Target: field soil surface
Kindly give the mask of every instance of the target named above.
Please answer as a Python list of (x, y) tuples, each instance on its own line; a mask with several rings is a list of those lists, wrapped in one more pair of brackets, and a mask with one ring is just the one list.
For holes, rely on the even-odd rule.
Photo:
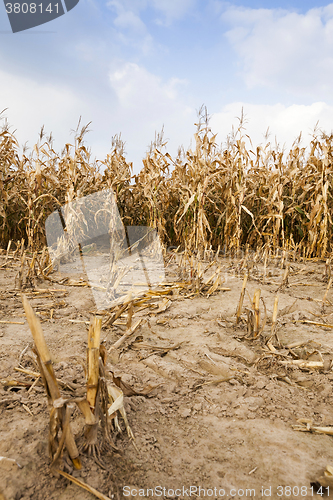
[[(118, 416), (122, 432), (114, 433), (114, 440), (119, 451), (102, 456), (106, 469), (101, 468), (92, 457), (82, 455), (82, 470), (74, 470), (65, 452), (61, 463), (64, 470), (110, 498), (218, 498), (229, 499), (256, 498), (323, 498), (322, 493), (327, 497), (328, 487), (319, 488), (318, 481), (328, 465), (333, 465), (333, 436), (310, 431), (315, 427), (333, 426), (333, 329), (333, 306), (333, 289), (322, 302), (330, 279), (325, 261), (290, 262), (288, 281), (281, 287), (285, 270), (280, 268), (280, 259), (270, 260), (264, 274), (263, 263), (251, 262), (241, 321), (236, 326), (236, 316), (244, 275), (240, 261), (220, 258), (222, 285), (211, 295), (196, 293), (195, 286), (164, 286), (165, 295), (153, 296), (145, 309), (135, 308), (133, 322), (142, 317), (142, 324), (119, 349), (111, 349), (106, 366), (108, 379), (119, 379), (130, 395), (124, 395), (126, 414), (135, 438), (135, 446), (127, 435), (123, 419)], [(31, 387), (36, 378), (15, 368), (37, 372), (32, 336), (24, 314), (17, 277), (21, 262), (9, 258), (6, 266), (4, 253), (0, 258), (0, 500), (93, 500), (93, 495), (61, 476), (51, 472), (48, 451), (49, 408), (44, 388), (40, 382)], [(52, 273), (50, 281), (37, 278), (34, 286), (26, 286), (23, 290), (40, 319), (64, 398), (85, 394), (85, 365), (89, 319), (96, 311), (92, 293), (88, 286), (76, 286), (58, 273)], [(263, 330), (257, 338), (247, 331), (247, 316), (251, 316), (253, 295), (259, 287), (265, 304), (260, 302), (261, 324), (266, 320)], [(126, 317), (120, 317), (116, 324), (102, 328), (102, 339), (107, 350), (123, 335), (126, 328)], [(82, 438), (83, 418), (73, 404), (71, 424), (78, 443)], [(170, 260), (167, 270), (167, 278), (171, 284), (183, 281), (175, 258)], [(277, 292), (279, 296), (277, 335), (269, 341), (274, 302)], [(217, 267), (212, 266), (206, 274), (211, 275)]]

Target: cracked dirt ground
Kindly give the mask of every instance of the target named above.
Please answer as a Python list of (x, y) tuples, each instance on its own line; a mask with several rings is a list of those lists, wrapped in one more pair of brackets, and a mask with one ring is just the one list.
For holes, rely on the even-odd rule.
[[(264, 498), (262, 487), (270, 498), (323, 498), (316, 494), (317, 486), (310, 488), (333, 461), (333, 436), (297, 431), (292, 427), (301, 418), (320, 426), (332, 425), (333, 329), (303, 321), (333, 324), (333, 304), (321, 302), (328, 284), (324, 279), (325, 262), (292, 263), (288, 286), (280, 291), (278, 325), (278, 333), (282, 348), (273, 342), (277, 355), (265, 347), (264, 336), (270, 336), (272, 312), (281, 272), (272, 262), (267, 284), (260, 283), (260, 267), (250, 275), (247, 286), (251, 298), (259, 287), (267, 309), (267, 324), (260, 339), (244, 339), (247, 334), (245, 319), (236, 327), (235, 317), (243, 279), (234, 272), (236, 264), (221, 258), (227, 291), (218, 291), (209, 297), (181, 291), (168, 296), (168, 309), (159, 313), (154, 305), (136, 313), (144, 318), (142, 325), (125, 344), (108, 358), (107, 370), (138, 392), (155, 387), (148, 395), (125, 396), (125, 407), (136, 441), (137, 451), (124, 432), (114, 438), (121, 452), (104, 458), (110, 470), (103, 470), (90, 458), (82, 457), (83, 469), (71, 473), (111, 498), (153, 498), (149, 489), (166, 488), (158, 498), (187, 498), (188, 487), (193, 486), (191, 498), (199, 498), (199, 486), (212, 498), (236, 499), (253, 497)], [(71, 500), (75, 498), (92, 500), (93, 496), (62, 477), (50, 474), (47, 448), (49, 413), (44, 388), (38, 384), (28, 393), (32, 379), (16, 370), (21, 352), (28, 346), (20, 364), (30, 371), (34, 369), (30, 355), (33, 342), (24, 314), (19, 290), (15, 288), (16, 267), (14, 263), (0, 268), (0, 380), (0, 456), (16, 460), (19, 465), (4, 459), (0, 461), (0, 491), (6, 500)], [(88, 321), (95, 308), (90, 288), (61, 285), (39, 280), (36, 288), (56, 291), (33, 294), (31, 289), (24, 290), (31, 304), (39, 315), (57, 375), (63, 382), (63, 391), (78, 390), (85, 385), (83, 365), (86, 354)], [(120, 324), (101, 330), (107, 349), (123, 334), (124, 326)], [(314, 371), (291, 364), (281, 364), (294, 359), (323, 360), (323, 367)], [(82, 417), (76, 410), (73, 414), (73, 429), (77, 434), (82, 426)], [(171, 282), (176, 277), (171, 265), (169, 269)], [(243, 306), (250, 307), (250, 300), (246, 294)], [(280, 486), (295, 488), (292, 495)], [(291, 349), (285, 347), (297, 343), (305, 344)], [(13, 380), (24, 385), (13, 385)]]

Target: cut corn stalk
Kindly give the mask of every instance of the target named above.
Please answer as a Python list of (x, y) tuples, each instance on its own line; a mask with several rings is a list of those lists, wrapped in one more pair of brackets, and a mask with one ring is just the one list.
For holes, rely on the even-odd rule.
[(51, 358), (40, 323), (29, 303), (26, 297), (22, 294), (22, 300), (28, 323), (35, 342), (38, 363), (48, 397), (53, 406), (50, 416), (50, 451), (53, 452), (55, 451), (58, 429), (61, 425), (62, 429), (62, 437), (57, 450), (52, 457), (54, 461), (59, 457), (65, 443), (69, 455), (74, 465), (78, 469), (82, 468), (79, 455), (66, 413), (66, 405), (62, 404), (60, 406), (56, 404), (61, 400), (61, 396), (53, 368)]

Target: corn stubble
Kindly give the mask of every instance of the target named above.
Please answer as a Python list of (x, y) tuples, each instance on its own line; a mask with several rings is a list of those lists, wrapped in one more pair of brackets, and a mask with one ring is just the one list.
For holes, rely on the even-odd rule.
[[(134, 443), (134, 437), (128, 423), (123, 403), (123, 391), (107, 381), (105, 367), (107, 354), (105, 348), (100, 342), (102, 319), (96, 316), (91, 319), (88, 337), (86, 376), (87, 384), (85, 397), (75, 397), (67, 398), (61, 395), (53, 368), (51, 358), (39, 320), (35, 314), (26, 296), (22, 294), (22, 300), (26, 316), (35, 344), (34, 350), (48, 400), (50, 412), (49, 435), (49, 452), (52, 470), (75, 482), (76, 484), (89, 491), (99, 498), (107, 499), (107, 497), (60, 469), (62, 459), (65, 448), (75, 469), (81, 469), (81, 463), (80, 454), (85, 453), (93, 457), (97, 464), (104, 469), (107, 469), (102, 457), (106, 452), (119, 451), (114, 444), (112, 437), (111, 421), (114, 420), (114, 428), (121, 432), (117, 417), (117, 409), (124, 420), (127, 432)], [(81, 444), (77, 447), (70, 423), (73, 404), (77, 405), (85, 420)], [(116, 407), (114, 401), (116, 393), (118, 400)]]

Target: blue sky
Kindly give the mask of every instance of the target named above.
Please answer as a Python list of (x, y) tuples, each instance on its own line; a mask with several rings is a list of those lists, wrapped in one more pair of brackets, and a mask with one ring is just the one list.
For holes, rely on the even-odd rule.
[(179, 145), (189, 146), (195, 131), (196, 113), (202, 104), (207, 105), (213, 131), (218, 133), (218, 142), (225, 142), (243, 107), (247, 120), (246, 129), (255, 146), (264, 141), (264, 134), (270, 126), (271, 139), (289, 147), (301, 130), (306, 145), (317, 121), (323, 130), (331, 133), (333, 112), (333, 2), (297, 0), (281, 1), (240, 0), (234, 1), (208, 0), (80, 0), (79, 4), (64, 16), (42, 26), (16, 34), (11, 33), (4, 5), (0, 4), (0, 109), (7, 108), (6, 115), (20, 142), (32, 146), (42, 125), (54, 134), (56, 150), (73, 139), (72, 131), (82, 115), (82, 123), (92, 122), (87, 140), (94, 156), (102, 159), (110, 149), (111, 137), (121, 132), (129, 161), (133, 161), (135, 170), (139, 170), (146, 151), (155, 134), (164, 126), (169, 152), (175, 156)]

